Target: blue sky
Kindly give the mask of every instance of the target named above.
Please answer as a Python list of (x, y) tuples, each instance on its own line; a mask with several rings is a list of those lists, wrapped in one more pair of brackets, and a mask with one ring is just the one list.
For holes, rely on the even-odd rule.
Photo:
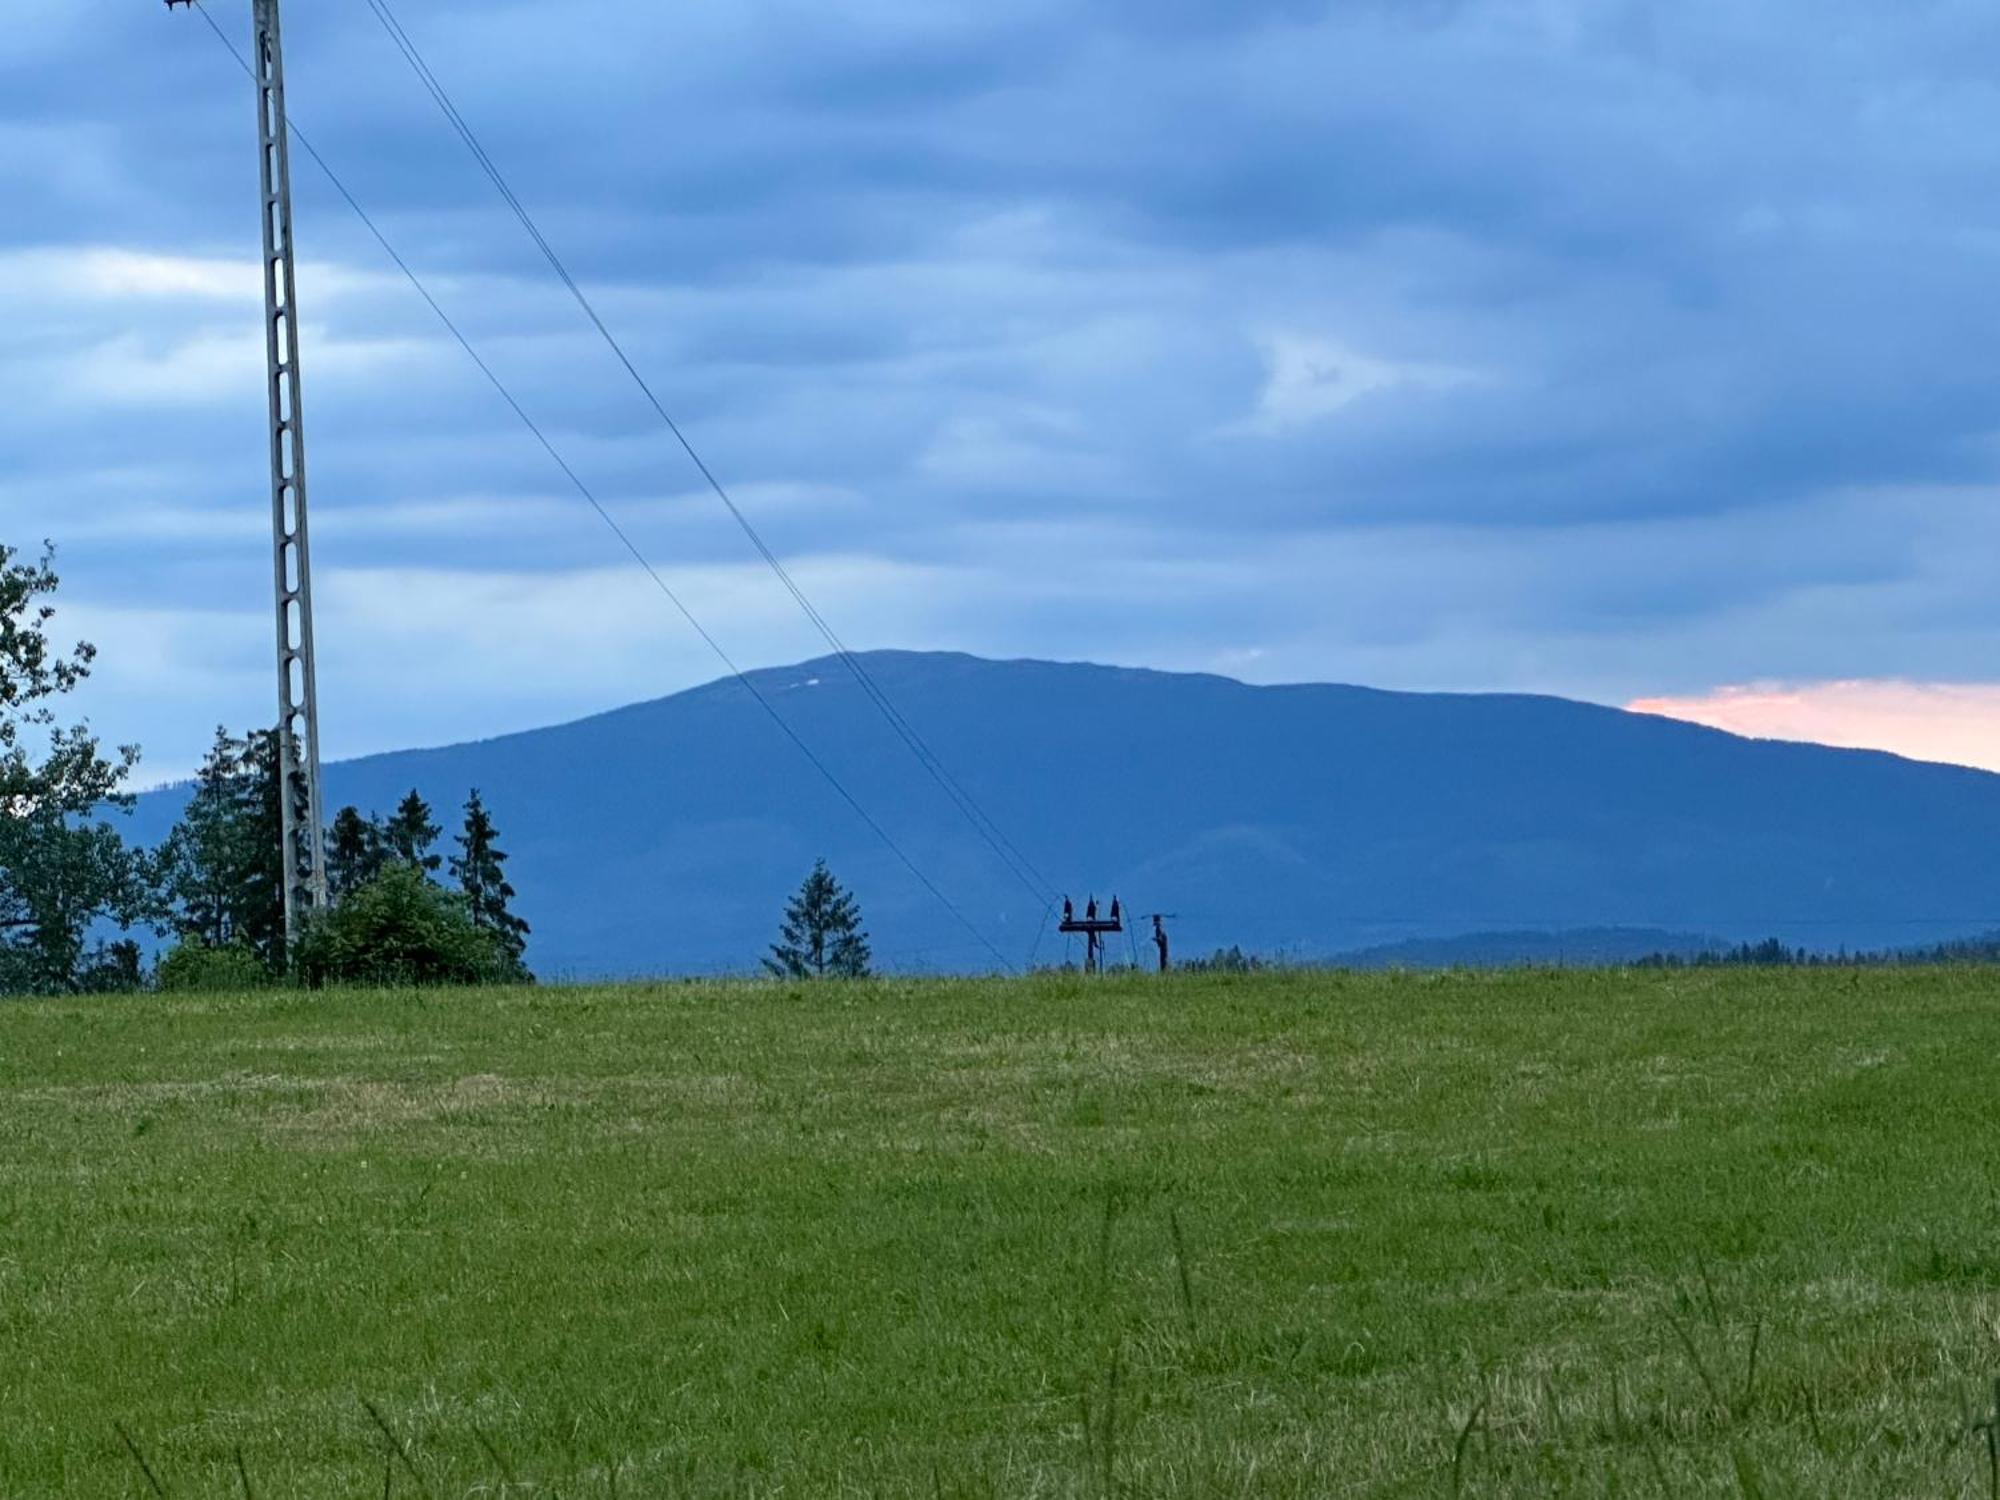
[[(2000, 723), (1994, 357), (2000, 338), (2000, 13), (1973, 3), (1254, 0), (634, 4), (400, 0), (399, 15), (665, 400), (847, 640), (1416, 688), (1536, 690), (1686, 711), (1806, 702), (1819, 735), (1925, 750), (1924, 719)], [(197, 17), (138, 0), (16, 0), (0, 78), (0, 540), (60, 543), (69, 625), (104, 651), (87, 707), (108, 737), (143, 741), (156, 776), (190, 766), (214, 725), (267, 718), (271, 677), (253, 127), (249, 87)], [(307, 163), (296, 184), (327, 751), (339, 755), (522, 728), (707, 681), (718, 666), (563, 482)], [(363, 4), (294, 5), (287, 24), (293, 113), (655, 562), (743, 664), (784, 663), (822, 649), (479, 177)], [(247, 32), (248, 0), (210, 0), (232, 35)]]

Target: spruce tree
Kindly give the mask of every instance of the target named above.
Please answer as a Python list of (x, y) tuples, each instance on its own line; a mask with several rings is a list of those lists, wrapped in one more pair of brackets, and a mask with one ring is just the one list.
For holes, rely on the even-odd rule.
[(842, 887), (821, 858), (788, 906), (781, 927), (781, 942), (773, 945), (764, 965), (769, 972), (782, 979), (867, 978), (872, 956), (856, 899)]
[(282, 819), (281, 736), (277, 727), (251, 730), (245, 737), (242, 776), (237, 785), (239, 817), (254, 830), (252, 872), (246, 884), (245, 932), (254, 946), (270, 957), (275, 966), (283, 967), (287, 959), (284, 890), (286, 877)]
[(384, 838), (390, 857), (429, 873), (437, 872), (443, 864), (442, 857), (431, 852), (443, 830), (433, 819), (432, 809), (414, 788), (402, 802), (384, 829)]
[(159, 861), (161, 890), (173, 909), (175, 930), (212, 948), (240, 948), (253, 952), (273, 969), (284, 966), (283, 865), (279, 819), (278, 737), (275, 730), (256, 731), (240, 740), (219, 728), (182, 818), (163, 847)]
[(198, 773), (192, 795), (166, 846), (165, 888), (175, 907), (175, 924), (180, 935), (216, 949), (234, 946), (243, 870), (248, 858), (247, 832), (235, 817), (231, 784), (239, 772), (242, 745), (220, 726)]
[(352, 894), (366, 885), (382, 872), (389, 858), (384, 827), (378, 817), (365, 817), (352, 805), (340, 809), (327, 835), (327, 863), (329, 887), (334, 898), (339, 899)]
[(503, 872), (508, 855), (497, 847), (497, 830), (477, 788), (473, 790), (464, 807), (464, 827), (455, 840), (461, 851), (450, 860), (450, 872), (458, 882), (475, 925), (490, 934), (509, 962), (525, 976), (524, 956), (530, 925), (509, 908), (516, 893)]

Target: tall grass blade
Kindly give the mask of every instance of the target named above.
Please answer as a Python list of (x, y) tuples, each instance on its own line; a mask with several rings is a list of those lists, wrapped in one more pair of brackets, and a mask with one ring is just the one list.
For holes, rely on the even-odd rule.
[(1189, 1337), (1193, 1338), (1197, 1331), (1197, 1317), (1189, 1263), (1182, 1226), (1177, 1209), (1170, 1209), (1169, 1219), (1176, 1260), (1182, 1309)]
[(366, 1397), (360, 1397), (361, 1403), (383, 1434), (388, 1444), (390, 1458), (401, 1466), (415, 1484), (418, 1492), (428, 1500), (434, 1500), (431, 1490), (405, 1446), (379, 1408)]
[(472, 1430), (478, 1443), (502, 1478), (504, 1495), (505, 1491), (514, 1488), (517, 1483), (516, 1477), (509, 1464), (483, 1429), (475, 1423)]
[(1807, 1420), (1809, 1432), (1815, 1445), (1823, 1454), (1826, 1450), (1825, 1439), (1820, 1425), (1817, 1407), (1817, 1397), (1809, 1385), (1801, 1383), (1800, 1388), (1801, 1401)]
[(1119, 1391), (1122, 1359), (1122, 1347), (1114, 1343), (1107, 1379), (1107, 1390), (1105, 1422), (1101, 1446), (1103, 1461), (1103, 1492), (1107, 1500), (1115, 1500), (1116, 1488), (1116, 1453)]
[(1452, 1492), (1455, 1497), (1462, 1493), (1466, 1456), (1472, 1436), (1483, 1420), (1487, 1403), (1483, 1398), (1473, 1409), (1459, 1431), (1454, 1447), (1452, 1466)]
[(1741, 1416), (1747, 1420), (1754, 1405), (1757, 1369), (1761, 1338), (1762, 1318), (1753, 1323), (1748, 1350), (1746, 1374), (1739, 1408)]
[(1714, 1406), (1727, 1417), (1729, 1409), (1716, 1382), (1709, 1372), (1689, 1329), (1675, 1316), (1669, 1313), (1668, 1322), (1676, 1334), (1691, 1365)]
[(123, 1425), (114, 1423), (115, 1430), (155, 1496), (164, 1500), (168, 1492), (137, 1443)]
[(1116, 1186), (1107, 1186), (1098, 1249), (1097, 1272), (1098, 1287), (1101, 1292), (1109, 1287), (1114, 1221), (1116, 1213)]
[(1703, 1289), (1711, 1325), (1719, 1334), (1723, 1329), (1723, 1321), (1713, 1281), (1703, 1255), (1698, 1250), (1695, 1257), (1698, 1273)]

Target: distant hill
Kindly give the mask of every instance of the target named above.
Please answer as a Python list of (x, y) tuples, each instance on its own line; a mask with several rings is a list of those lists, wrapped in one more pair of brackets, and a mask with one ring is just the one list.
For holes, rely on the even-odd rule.
[[(1866, 752), (1750, 740), (1683, 723), (1546, 697), (1405, 694), (1341, 686), (1251, 687), (1222, 677), (888, 651), (865, 657), (869, 670), (960, 781), (1054, 885), (1077, 896), (1120, 894), (1131, 912), (1169, 911), (1176, 952), (1189, 957), (1226, 946), (1297, 959), (1470, 933), (1634, 927), (1821, 947), (1901, 947), (1984, 931), (2000, 920), (2000, 776)], [(530, 957), (544, 974), (583, 976), (749, 970), (770, 938), (781, 903), (819, 854), (860, 894), (883, 963), (901, 970), (989, 968), (993, 962), (833, 794), (733, 679), (575, 723), (473, 744), (372, 757), (328, 768), (330, 801), (386, 810), (414, 784), (447, 816), (476, 784), (496, 811), (536, 939)], [(768, 698), (938, 884), (1012, 961), (1060, 961), (1064, 943), (883, 723), (839, 660), (755, 673)], [(186, 794), (172, 789), (142, 798), (140, 833), (163, 833)]]

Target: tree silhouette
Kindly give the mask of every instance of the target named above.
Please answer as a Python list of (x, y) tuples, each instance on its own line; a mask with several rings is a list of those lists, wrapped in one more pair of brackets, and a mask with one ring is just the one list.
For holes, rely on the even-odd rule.
[(384, 838), (390, 857), (429, 873), (437, 872), (443, 864), (442, 857), (431, 852), (442, 832), (427, 802), (413, 789), (403, 800), (384, 830)]
[(781, 927), (781, 940), (763, 962), (767, 971), (780, 978), (803, 979), (868, 977), (871, 955), (867, 933), (861, 930), (859, 905), (832, 875), (821, 858), (788, 905)]
[(465, 896), (474, 925), (489, 933), (506, 957), (525, 975), (524, 956), (530, 925), (511, 911), (510, 904), (517, 893), (506, 878), (503, 867), (509, 856), (497, 847), (497, 830), (477, 788), (472, 791), (465, 806), (463, 830), (455, 837), (460, 853), (452, 857), (449, 867)]
[(386, 832), (378, 817), (365, 817), (352, 805), (340, 809), (327, 835), (327, 867), (331, 894), (338, 899), (354, 893), (379, 875), (389, 859)]
[(254, 952), (273, 970), (286, 962), (277, 734), (271, 730), (254, 731), (240, 739), (219, 727), (185, 812), (160, 852), (159, 871), (162, 893), (172, 906), (178, 935), (216, 949), (243, 948)]

